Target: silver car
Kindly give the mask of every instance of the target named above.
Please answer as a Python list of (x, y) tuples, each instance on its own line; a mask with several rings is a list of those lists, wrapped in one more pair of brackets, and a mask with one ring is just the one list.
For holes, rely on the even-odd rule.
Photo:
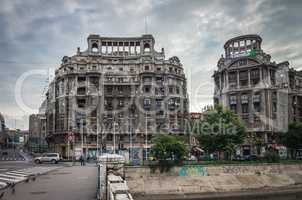
[(40, 164), (44, 162), (51, 162), (49, 163), (57, 164), (60, 160), (60, 155), (57, 153), (47, 153), (43, 154), (41, 155), (43, 156), (35, 157), (34, 161), (35, 163)]

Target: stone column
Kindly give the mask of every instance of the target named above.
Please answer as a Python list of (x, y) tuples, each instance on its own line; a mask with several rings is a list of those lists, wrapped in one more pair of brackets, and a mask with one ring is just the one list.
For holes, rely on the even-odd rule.
[(226, 72), (225, 75), (225, 88), (229, 89), (227, 88), (229, 88), (228, 76), (228, 72)]
[(106, 50), (105, 54), (108, 54), (108, 42), (106, 42)]
[(125, 42), (123, 42), (123, 54), (125, 57)]
[(267, 82), (270, 87), (271, 85), (271, 79), (270, 74), (270, 70), (271, 69), (267, 68)]
[(248, 41), (244, 40), (245, 51), (247, 54), (247, 42)]
[(136, 42), (134, 42), (134, 52), (136, 56), (137, 54), (137, 47), (136, 49), (137, 45), (136, 47)]
[(114, 47), (113, 49), (114, 45), (113, 47), (113, 41), (111, 41), (111, 55), (113, 55), (113, 53)]
[(222, 85), (222, 74), (219, 74), (219, 88), (221, 92), (223, 86)]

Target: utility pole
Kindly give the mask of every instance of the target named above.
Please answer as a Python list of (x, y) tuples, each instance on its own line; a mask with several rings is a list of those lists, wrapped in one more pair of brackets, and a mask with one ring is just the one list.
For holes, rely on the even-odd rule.
[(113, 125), (113, 150), (115, 155), (116, 151), (116, 147), (115, 134), (115, 126), (116, 124), (114, 120)]
[(83, 119), (81, 119), (81, 142), (82, 152), (82, 156), (84, 156), (84, 132)]
[(99, 154), (99, 124), (98, 113), (97, 115), (97, 125), (96, 130), (97, 128), (96, 132), (97, 130), (97, 142), (96, 140), (97, 144), (97, 149), (96, 156), (98, 160)]
[(133, 129), (132, 128), (132, 123), (133, 117), (130, 117), (129, 115), (128, 120), (128, 125), (129, 137), (130, 135), (129, 140), (130, 145), (129, 148), (129, 160), (131, 164), (132, 162), (132, 152), (133, 146), (132, 133)]

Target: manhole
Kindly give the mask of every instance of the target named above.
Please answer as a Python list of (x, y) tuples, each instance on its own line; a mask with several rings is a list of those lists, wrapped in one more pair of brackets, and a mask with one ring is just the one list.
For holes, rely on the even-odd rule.
[(38, 191), (36, 192), (30, 192), (30, 194), (35, 195), (39, 195), (48, 193), (45, 191)]

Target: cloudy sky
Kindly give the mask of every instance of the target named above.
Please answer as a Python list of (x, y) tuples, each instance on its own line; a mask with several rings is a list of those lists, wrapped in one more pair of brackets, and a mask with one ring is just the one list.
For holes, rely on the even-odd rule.
[[(83, 51), (87, 47), (86, 38), (91, 33), (107, 36), (139, 36), (146, 32), (145, 19), (147, 19), (147, 32), (155, 36), (157, 50), (164, 46), (167, 57), (175, 55), (181, 59), (190, 85), (189, 90), (191, 107), (191, 111), (200, 111), (202, 107), (212, 103), (213, 83), (211, 76), (216, 66), (217, 61), (223, 52), (223, 44), (227, 39), (243, 34), (259, 34), (263, 39), (263, 49), (272, 56), (273, 60), (278, 61), (288, 60), (293, 68), (302, 69), (302, 1), (266, 0), (178, 0), (103, 0), (92, 1), (82, 0), (0, 0), (0, 112), (5, 114), (8, 122), (8, 126), (26, 129), (28, 125), (27, 120), (28, 111), (24, 111), (16, 102), (15, 87), (17, 81), (23, 74), (32, 70), (53, 70), (59, 65), (61, 58), (65, 55), (73, 55), (79, 45)], [(33, 109), (37, 109), (41, 103), (47, 82), (48, 74), (32, 76), (23, 83), (21, 96), (26, 105)]]

